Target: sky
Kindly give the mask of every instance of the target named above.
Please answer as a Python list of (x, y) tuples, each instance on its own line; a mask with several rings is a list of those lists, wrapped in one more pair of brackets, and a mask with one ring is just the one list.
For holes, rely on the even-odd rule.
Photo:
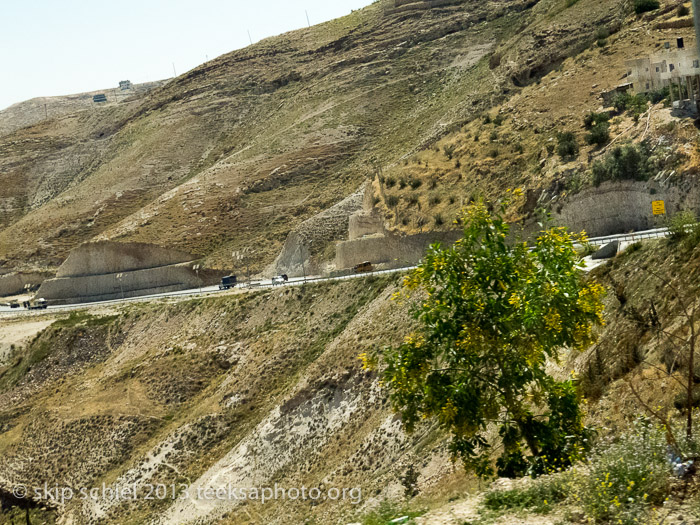
[(333, 19), (370, 4), (371, 0), (19, 0), (0, 0), (0, 109), (34, 97), (63, 95), (117, 87), (119, 80), (131, 80), (134, 84), (173, 77), (173, 65), (179, 75), (206, 61), (220, 55), (249, 45), (248, 30), (253, 42), (307, 25), (306, 10), (312, 25)]

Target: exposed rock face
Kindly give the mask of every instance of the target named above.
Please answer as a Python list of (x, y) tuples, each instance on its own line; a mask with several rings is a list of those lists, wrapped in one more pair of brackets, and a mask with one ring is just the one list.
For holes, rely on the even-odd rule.
[(101, 301), (191, 289), (216, 283), (227, 271), (201, 270), (193, 269), (194, 256), (181, 252), (143, 243), (121, 243), (103, 241), (94, 243), (87, 243), (75, 249), (57, 272), (57, 277), (44, 282), (38, 291), (37, 296), (44, 298), (55, 304), (68, 304), (97, 301)]

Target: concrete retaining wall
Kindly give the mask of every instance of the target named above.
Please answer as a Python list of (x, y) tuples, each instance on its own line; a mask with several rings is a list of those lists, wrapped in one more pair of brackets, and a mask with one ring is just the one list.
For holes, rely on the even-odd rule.
[(414, 265), (420, 261), (424, 255), (426, 250), (432, 243), (439, 242), (448, 245), (452, 244), (463, 235), (463, 231), (450, 231), (448, 232), (432, 232), (407, 236), (402, 236), (393, 234), (379, 235), (339, 243), (336, 247), (336, 268), (340, 269), (352, 267), (365, 261), (369, 261), (375, 264), (385, 264), (390, 267), (397, 267)]
[(672, 216), (680, 210), (691, 210), (697, 214), (700, 210), (700, 188), (688, 182), (668, 187), (653, 181), (644, 182), (624, 181), (603, 183), (599, 187), (587, 189), (556, 204), (552, 213), (552, 218), (555, 224), (565, 226), (574, 231), (584, 230), (590, 236), (602, 236), (663, 226), (666, 218), (662, 216), (654, 216), (652, 212), (652, 201), (664, 200), (667, 216)]
[(365, 187), (363, 186), (360, 190), (328, 209), (303, 222), (297, 229), (289, 234), (280, 253), (273, 264), (268, 267), (264, 273), (268, 277), (273, 275), (286, 274), (292, 276), (300, 276), (305, 271), (307, 275), (316, 273), (320, 270), (310, 262), (311, 251), (318, 253), (322, 248), (343, 238), (347, 238), (350, 216), (362, 209)]
[(20, 272), (0, 275), (0, 297), (18, 295), (24, 292), (25, 285), (29, 284), (34, 285), (38, 285), (51, 276), (51, 274), (45, 274), (36, 272)]
[(52, 304), (73, 304), (78, 303), (110, 300), (189, 289), (216, 284), (227, 271), (201, 270), (198, 277), (196, 272), (192, 268), (191, 262), (128, 272), (111, 273), (107, 274), (58, 278), (45, 281), (38, 290), (36, 296), (44, 298)]
[(145, 243), (122, 243), (107, 241), (84, 243), (72, 251), (69, 256), (59, 269), (55, 277), (62, 277), (96, 275), (124, 272), (159, 267), (192, 261), (196, 258), (190, 254)]

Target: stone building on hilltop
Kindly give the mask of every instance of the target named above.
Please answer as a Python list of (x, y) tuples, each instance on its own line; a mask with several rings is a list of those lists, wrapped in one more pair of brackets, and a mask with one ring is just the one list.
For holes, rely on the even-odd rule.
[(649, 56), (636, 58), (625, 62), (628, 80), (634, 93), (648, 93), (668, 87), (675, 86), (671, 91), (672, 99), (680, 97), (681, 100), (691, 100), (697, 103), (700, 98), (700, 59), (695, 42), (682, 38), (677, 38), (675, 42), (666, 42), (662, 50)]

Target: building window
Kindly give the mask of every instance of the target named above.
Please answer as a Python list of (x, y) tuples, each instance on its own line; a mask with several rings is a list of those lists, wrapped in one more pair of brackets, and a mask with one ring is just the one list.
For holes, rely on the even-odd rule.
[(646, 83), (646, 90), (649, 90), (649, 83)]
[(670, 71), (674, 71), (675, 67), (674, 64), (669, 64), (669, 69)]
[(700, 68), (700, 60), (694, 60), (693, 63), (693, 68)]
[(683, 49), (684, 47), (684, 39), (682, 38), (677, 38), (677, 46), (679, 49)]
[(660, 68), (658, 67), (656, 67), (656, 72), (659, 73), (660, 72)]

